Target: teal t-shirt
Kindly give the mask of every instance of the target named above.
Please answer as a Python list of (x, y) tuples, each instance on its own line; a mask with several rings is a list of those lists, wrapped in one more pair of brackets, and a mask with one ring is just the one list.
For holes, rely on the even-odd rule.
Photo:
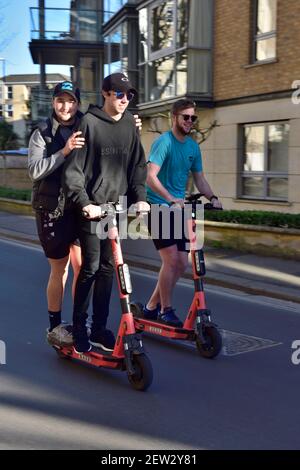
[[(178, 141), (171, 131), (168, 131), (160, 136), (152, 145), (149, 158), (149, 162), (159, 165), (161, 167), (157, 176), (162, 184), (174, 198), (179, 198), (184, 199), (187, 182), (190, 171), (195, 172), (202, 172), (202, 161), (201, 152), (199, 146), (191, 137), (187, 136), (184, 142)], [(168, 202), (146, 185), (147, 193), (147, 200), (153, 204), (162, 204)]]

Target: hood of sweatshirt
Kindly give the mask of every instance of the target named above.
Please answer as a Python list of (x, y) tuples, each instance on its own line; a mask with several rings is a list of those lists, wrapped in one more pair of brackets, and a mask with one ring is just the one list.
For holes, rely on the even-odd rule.
[(107, 122), (112, 124), (116, 124), (118, 122), (125, 120), (125, 121), (130, 120), (131, 122), (133, 121), (133, 117), (131, 113), (126, 110), (125, 111), (122, 116), (120, 120), (118, 121), (115, 120), (104, 111), (102, 107), (95, 105), (89, 105), (89, 107), (86, 113), (87, 114), (91, 114), (100, 119)]

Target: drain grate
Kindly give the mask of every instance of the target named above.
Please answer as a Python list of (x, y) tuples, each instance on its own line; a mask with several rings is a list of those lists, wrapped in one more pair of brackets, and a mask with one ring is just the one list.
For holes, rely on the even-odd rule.
[(260, 338), (226, 330), (219, 329), (222, 336), (223, 344), (222, 350), (221, 354), (227, 356), (233, 356), (245, 353), (281, 345), (282, 343), (266, 339)]

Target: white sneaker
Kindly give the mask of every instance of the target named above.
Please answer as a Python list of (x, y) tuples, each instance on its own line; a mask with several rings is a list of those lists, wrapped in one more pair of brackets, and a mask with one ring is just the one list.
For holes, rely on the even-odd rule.
[(61, 324), (56, 327), (50, 332), (48, 328), (47, 331), (47, 340), (50, 345), (68, 346), (73, 345), (72, 326), (72, 325), (65, 324)]

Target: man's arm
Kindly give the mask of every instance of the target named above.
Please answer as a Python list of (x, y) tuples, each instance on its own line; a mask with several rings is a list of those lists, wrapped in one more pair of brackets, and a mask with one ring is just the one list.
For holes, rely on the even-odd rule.
[(163, 185), (158, 178), (158, 174), (161, 168), (158, 164), (149, 162), (147, 166), (147, 184), (150, 188), (154, 192), (161, 196), (164, 199), (171, 203), (179, 205), (183, 207), (184, 203), (183, 199), (176, 198), (169, 193), (169, 192)]
[(131, 158), (129, 166), (127, 171), (128, 179), (128, 196), (131, 203), (135, 203), (139, 201), (146, 201), (146, 196), (145, 185), (147, 173), (146, 162), (144, 151), (140, 139), (136, 134), (133, 149), (131, 153)]
[(221, 203), (214, 194), (209, 184), (204, 176), (203, 172), (192, 172), (195, 184), (198, 190), (201, 194), (204, 194), (207, 199), (212, 203), (213, 207), (222, 209), (222, 205)]
[(28, 157), (28, 163), (29, 175), (32, 181), (37, 181), (46, 177), (52, 173), (65, 162), (65, 158), (70, 154), (73, 149), (80, 148), (84, 145), (84, 139), (80, 136), (81, 132), (74, 132), (67, 141), (63, 148), (51, 156), (47, 157), (47, 152), (45, 140), (43, 138), (39, 129), (36, 129), (32, 135), (29, 142)]
[(62, 178), (62, 185), (67, 198), (69, 198), (78, 206), (83, 209), (91, 203), (85, 188), (85, 178), (84, 169), (86, 162), (88, 142), (88, 128), (83, 118), (80, 124), (79, 129), (84, 137), (85, 137), (86, 143), (82, 148), (76, 148), (65, 162)]
[(36, 129), (33, 133), (31, 137), (29, 142), (28, 157), (28, 165), (29, 175), (32, 181), (37, 181), (44, 178), (55, 171), (59, 167), (65, 162), (65, 158), (61, 150), (57, 152), (49, 157), (47, 157), (47, 152), (45, 140), (43, 138), (39, 129)]

